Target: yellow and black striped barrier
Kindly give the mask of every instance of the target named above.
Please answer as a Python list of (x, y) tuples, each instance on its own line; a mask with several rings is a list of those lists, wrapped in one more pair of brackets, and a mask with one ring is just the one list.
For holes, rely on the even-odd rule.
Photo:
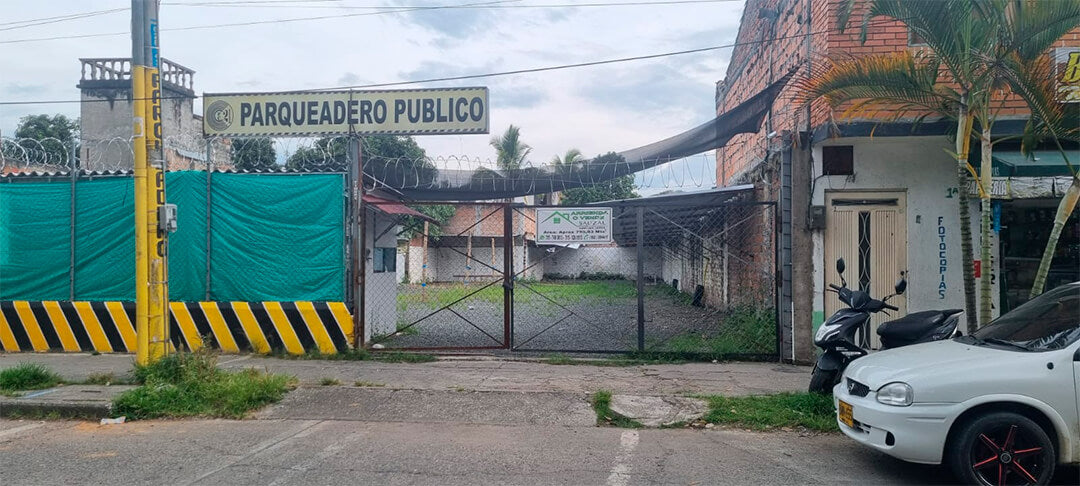
[[(250, 351), (264, 354), (276, 351), (299, 354), (311, 351), (330, 354), (349, 349), (353, 340), (352, 316), (343, 302), (299, 302), (220, 302), (170, 303), (171, 344), (178, 349), (197, 350), (208, 345), (226, 352)], [(136, 352), (135, 303), (129, 302), (4, 301), (0, 301), (0, 350), (8, 352), (30, 351), (97, 352)]]

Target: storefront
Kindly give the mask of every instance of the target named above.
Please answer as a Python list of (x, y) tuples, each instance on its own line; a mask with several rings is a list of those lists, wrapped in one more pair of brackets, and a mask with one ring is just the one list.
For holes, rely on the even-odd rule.
[[(1003, 313), (1027, 301), (1049, 236), (1054, 224), (1054, 219), (1060, 199), (1039, 198), (1035, 199), (1019, 199), (1002, 202), (1002, 221), (1000, 235), (1000, 256), (1002, 264), (1000, 300)], [(1080, 213), (1074, 210), (1061, 233), (1047, 278), (1045, 289), (1048, 290), (1062, 284), (1080, 280)]]
[[(1047, 243), (1061, 199), (1070, 184), (1069, 169), (1059, 151), (1038, 151), (1025, 155), (1016, 150), (995, 150), (993, 161), (993, 222), (998, 235), (999, 282), (1000, 314), (1008, 311), (1027, 301)], [(1080, 280), (1080, 212), (1074, 211), (1062, 230), (1046, 281), (1045, 291), (1065, 283)], [(1073, 149), (1066, 152), (1071, 163), (1080, 163), (1080, 153)]]

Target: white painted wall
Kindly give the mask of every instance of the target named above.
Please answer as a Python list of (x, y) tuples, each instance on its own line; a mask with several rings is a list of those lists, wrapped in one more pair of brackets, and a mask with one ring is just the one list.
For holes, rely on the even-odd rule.
[[(371, 258), (373, 253), (371, 249), (378, 247), (397, 247), (396, 231), (392, 229), (393, 225), (392, 219), (369, 208), (366, 220), (365, 236), (366, 242), (365, 248), (369, 250), (366, 255), (367, 260), (366, 265), (365, 330), (366, 338), (370, 339), (372, 335), (384, 334), (396, 331), (397, 274), (393, 272), (385, 272), (375, 273)], [(376, 243), (373, 238), (382, 235)]]
[[(618, 274), (630, 279), (636, 279), (637, 271), (637, 249), (632, 247), (585, 247), (576, 249), (570, 248), (562, 248), (546, 259), (544, 263), (544, 274), (576, 277), (583, 273), (605, 273)], [(645, 254), (644, 272), (645, 278), (662, 278), (662, 267), (663, 259), (661, 247), (647, 247), (643, 249)]]
[[(813, 148), (815, 183), (811, 204), (824, 205), (826, 191), (861, 190), (902, 190), (907, 193), (908, 281), (908, 312), (932, 309), (963, 308), (964, 302), (961, 259), (959, 217), (956, 186), (956, 161), (946, 152), (953, 148), (946, 137), (844, 138), (817, 145)], [(825, 145), (854, 145), (854, 176), (815, 176), (821, 174), (821, 148)], [(833, 262), (824, 262), (824, 234), (816, 230), (813, 236), (815, 322), (819, 320), (824, 310), (825, 268)], [(979, 259), (979, 199), (970, 199), (974, 258)], [(941, 228), (945, 233), (945, 256), (944, 289), (940, 289), (942, 278), (939, 251)], [(997, 256), (997, 237), (993, 236), (991, 254)], [(997, 307), (998, 291), (995, 284), (993, 289), (995, 316)], [(988, 275), (987, 265), (983, 264), (984, 276)], [(993, 267), (996, 274), (996, 260)]]

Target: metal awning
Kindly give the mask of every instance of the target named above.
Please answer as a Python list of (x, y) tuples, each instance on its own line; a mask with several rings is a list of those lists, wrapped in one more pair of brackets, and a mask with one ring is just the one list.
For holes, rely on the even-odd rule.
[(398, 201), (383, 198), (369, 194), (365, 194), (362, 198), (363, 203), (387, 215), (416, 217), (434, 223), (438, 223), (434, 219), (420, 212), (413, 209)]
[[(1037, 177), (1070, 176), (1070, 172), (1065, 159), (1059, 151), (1034, 151), (1028, 154), (1024, 154), (1019, 151), (1008, 151), (994, 150), (992, 158), (992, 170), (994, 176), (1021, 177)], [(1080, 162), (1080, 152), (1073, 151), (1069, 156), (1069, 161), (1075, 169)]]
[(754, 197), (755, 187), (751, 185), (740, 185), (705, 191), (665, 195), (642, 198), (607, 201), (585, 205), (592, 207), (613, 207), (613, 237), (619, 246), (637, 246), (637, 208), (644, 208), (643, 221), (644, 245), (649, 246), (656, 246), (666, 241), (679, 238), (687, 231), (693, 232), (703, 226), (715, 226), (716, 218), (725, 217), (733, 205), (749, 205), (758, 204)]

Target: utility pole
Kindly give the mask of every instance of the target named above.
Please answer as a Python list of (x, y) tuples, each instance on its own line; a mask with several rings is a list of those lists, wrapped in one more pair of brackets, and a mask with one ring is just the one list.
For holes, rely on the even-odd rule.
[(146, 365), (163, 357), (167, 350), (167, 296), (166, 231), (159, 223), (159, 212), (165, 203), (164, 171), (165, 167), (162, 143), (162, 117), (158, 11), (158, 0), (132, 0), (132, 71), (134, 147), (135, 210), (136, 236), (136, 323), (137, 341), (136, 360), (139, 365)]

